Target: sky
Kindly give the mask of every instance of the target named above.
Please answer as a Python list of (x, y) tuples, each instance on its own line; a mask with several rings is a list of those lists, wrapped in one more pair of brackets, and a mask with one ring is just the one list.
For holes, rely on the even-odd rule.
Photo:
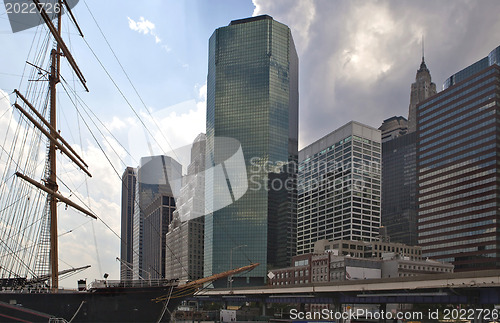
[[(384, 119), (397, 115), (407, 116), (411, 84), (422, 59), (422, 37), (425, 45), (425, 60), (439, 91), (446, 77), (482, 58), (500, 44), (500, 2), (496, 0), (391, 1), (257, 0), (115, 1), (81, 0), (72, 10), (86, 38), (80, 38), (74, 26), (64, 19), (63, 35), (87, 81), (90, 92), (86, 94), (75, 80), (76, 91), (95, 116), (92, 120), (103, 123), (91, 127), (96, 135), (96, 141), (78, 120), (74, 107), (62, 96), (58, 123), (62, 134), (82, 155), (89, 165), (93, 177), (87, 180), (71, 171), (61, 175), (80, 188), (77, 193), (104, 221), (91, 221), (80, 214), (61, 208), (60, 225), (60, 256), (63, 267), (91, 264), (92, 268), (77, 276), (92, 280), (108, 273), (111, 279), (119, 279), (119, 239), (108, 227), (119, 234), (121, 189), (120, 177), (126, 166), (136, 167), (143, 155), (160, 154), (191, 143), (198, 133), (205, 131), (207, 62), (208, 58), (208, 39), (216, 28), (228, 25), (231, 20), (263, 14), (267, 14), (291, 28), (299, 58), (299, 147), (304, 147), (352, 120), (378, 128)], [(27, 79), (22, 77), (36, 28), (12, 34), (4, 8), (0, 6), (0, 92), (0, 126), (5, 127), (9, 118), (19, 119), (19, 115), (9, 108), (14, 99), (12, 89), (26, 87)], [(73, 77), (66, 63), (61, 73), (72, 83)], [(76, 278), (61, 285), (76, 288)], [(4, 142), (3, 132), (0, 128), (0, 143)]]

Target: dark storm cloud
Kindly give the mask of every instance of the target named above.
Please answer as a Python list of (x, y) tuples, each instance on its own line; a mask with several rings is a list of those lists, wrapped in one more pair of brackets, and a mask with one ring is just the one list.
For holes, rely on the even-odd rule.
[(425, 37), (425, 60), (439, 91), (443, 82), (450, 75), (484, 57), (494, 48), (500, 44), (500, 18), (500, 1), (495, 0), (473, 1), (324, 1), (282, 0), (269, 1), (254, 0), (256, 7), (255, 14), (268, 14), (291, 27), (299, 55), (300, 67), (300, 147), (307, 145), (351, 120), (356, 120), (378, 128), (383, 120), (395, 115), (407, 116), (411, 83), (415, 81), (415, 74), (421, 62), (421, 37)]

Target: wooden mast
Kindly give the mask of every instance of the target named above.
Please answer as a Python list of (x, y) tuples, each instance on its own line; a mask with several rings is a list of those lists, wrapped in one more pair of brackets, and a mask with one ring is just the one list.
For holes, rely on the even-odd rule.
[[(59, 276), (58, 263), (58, 238), (57, 215), (57, 202), (60, 201), (72, 206), (91, 217), (96, 218), (92, 213), (72, 202), (58, 193), (56, 155), (57, 147), (77, 164), (87, 175), (91, 176), (87, 169), (87, 165), (83, 161), (61, 136), (57, 131), (56, 112), (57, 97), (56, 87), (60, 80), (60, 59), (62, 55), (66, 57), (70, 65), (81, 82), (84, 88), (88, 91), (85, 79), (63, 40), (61, 36), (61, 21), (63, 6), (63, 0), (57, 0), (58, 9), (57, 14), (57, 27), (53, 25), (52, 20), (44, 9), (39, 0), (31, 0), (35, 3), (42, 18), (52, 34), (57, 44), (55, 49), (51, 50), (51, 64), (49, 76), (50, 108), (48, 123), (38, 112), (34, 112), (49, 129), (50, 133), (43, 129), (41, 125), (33, 120), (18, 104), (14, 105), (29, 119), (49, 138), (48, 167), (48, 178), (45, 179), (45, 188), (23, 174), (16, 172), (16, 176), (20, 177), (43, 190), (49, 193), (48, 200), (49, 204), (50, 226), (50, 270), (51, 290), (57, 293)], [(31, 110), (35, 110), (31, 104), (16, 90), (16, 93), (25, 103)], [(69, 5), (64, 2), (65, 7), (70, 11)], [(77, 25), (73, 15), (70, 15), (76, 25)], [(56, 141), (61, 140), (62, 144)], [(81, 164), (77, 159), (82, 161)], [(67, 150), (64, 146), (68, 146)]]
[[(57, 217), (57, 203), (60, 201), (95, 219), (98, 219), (93, 213), (80, 206), (58, 193), (56, 155), (57, 148), (66, 155), (90, 177), (92, 175), (87, 171), (88, 166), (74, 150), (62, 137), (58, 132), (56, 120), (56, 103), (57, 98), (56, 93), (56, 87), (60, 80), (60, 60), (61, 56), (65, 56), (70, 65), (86, 91), (88, 91), (85, 79), (68, 48), (61, 37), (61, 20), (63, 4), (67, 7), (68, 12), (70, 12), (69, 5), (63, 0), (58, 0), (59, 11), (57, 13), (57, 29), (52, 22), (51, 19), (45, 10), (39, 0), (32, 0), (36, 5), (41, 16), (57, 43), (56, 48), (51, 51), (51, 64), (49, 76), (50, 107), (49, 116), (49, 121), (45, 120), (19, 91), (15, 90), (17, 95), (34, 113), (50, 131), (45, 130), (42, 125), (26, 112), (17, 102), (14, 106), (44, 134), (49, 139), (48, 166), (48, 177), (44, 180), (45, 186), (17, 171), (15, 175), (48, 193), (50, 224), (50, 258), (49, 262), (50, 268), (49, 274), (51, 282), (50, 287), (53, 292), (57, 292), (58, 288), (59, 273), (58, 266), (58, 240)], [(78, 25), (72, 14), (70, 15), (76, 25)], [(79, 27), (78, 28), (83, 38)]]
[[(58, 266), (58, 237), (57, 214), (57, 199), (55, 195), (49, 195), (50, 223), (50, 262), (51, 288), (53, 292), (57, 292), (58, 288), (59, 273)], [(56, 105), (57, 101), (56, 92), (56, 86), (59, 82), (60, 64), (60, 46), (58, 42), (56, 49), (52, 49), (51, 54), (51, 68), (49, 77), (50, 97), (50, 102), (49, 121), (51, 126), (50, 133), (53, 137), (57, 137), (57, 133), (54, 131), (57, 129), (56, 118)], [(57, 177), (56, 152), (56, 146), (54, 142), (50, 140), (48, 157), (49, 159), (49, 176), (45, 186), (55, 192), (58, 191)], [(58, 14), (57, 23), (58, 21), (57, 30), (59, 37), (61, 33), (61, 9)], [(59, 2), (60, 9), (61, 7), (62, 9), (60, 1)]]

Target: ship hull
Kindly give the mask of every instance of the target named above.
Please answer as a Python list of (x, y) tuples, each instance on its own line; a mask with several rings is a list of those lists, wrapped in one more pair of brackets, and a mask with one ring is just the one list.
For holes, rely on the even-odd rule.
[[(4, 307), (0, 313), (0, 321), (5, 322), (12, 322), (14, 318), (32, 321), (47, 322), (48, 318), (44, 314), (57, 318), (62, 318), (67, 321), (78, 322), (157, 322), (162, 314), (165, 302), (153, 302), (154, 298), (170, 294), (170, 287), (141, 287), (139, 288), (102, 288), (85, 291), (61, 291), (57, 293), (0, 292), (0, 301), (11, 305)], [(170, 318), (169, 312), (176, 308), (182, 300), (181, 298), (171, 298), (168, 302), (167, 310), (162, 317), (161, 322), (169, 322)], [(32, 314), (29, 310), (41, 312), (40, 315)], [(1, 313), (7, 313), (3, 317)]]

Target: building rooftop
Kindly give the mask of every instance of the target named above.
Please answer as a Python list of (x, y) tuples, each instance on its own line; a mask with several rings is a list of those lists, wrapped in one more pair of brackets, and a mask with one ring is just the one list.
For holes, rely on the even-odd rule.
[(231, 26), (232, 25), (240, 24), (257, 21), (262, 20), (273, 20), (273, 18), (271, 16), (267, 15), (260, 15), (258, 16), (234, 20), (231, 21), (229, 25)]

